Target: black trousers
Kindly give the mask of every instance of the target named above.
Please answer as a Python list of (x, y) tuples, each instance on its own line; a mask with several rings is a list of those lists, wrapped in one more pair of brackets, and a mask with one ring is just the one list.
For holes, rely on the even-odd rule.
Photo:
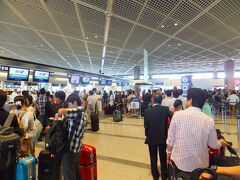
[(62, 157), (61, 163), (64, 180), (81, 180), (80, 168), (79, 163), (80, 153), (74, 153), (70, 151), (67, 151)]
[(166, 146), (166, 144), (162, 144), (160, 145), (147, 145), (149, 146), (149, 150), (151, 165), (151, 172), (154, 179), (158, 179), (159, 175), (159, 172), (157, 167), (158, 155), (159, 154), (161, 166), (161, 176), (162, 180), (166, 180), (168, 175), (167, 164)]

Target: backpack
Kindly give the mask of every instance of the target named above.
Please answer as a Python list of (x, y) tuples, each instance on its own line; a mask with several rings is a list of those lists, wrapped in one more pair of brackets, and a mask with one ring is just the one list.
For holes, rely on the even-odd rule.
[(51, 127), (47, 133), (46, 136), (46, 150), (48, 151), (55, 156), (60, 157), (62, 157), (63, 154), (70, 150), (70, 145), (72, 137), (76, 128), (77, 121), (81, 120), (82, 112), (83, 111), (79, 110), (78, 114), (74, 121), (74, 126), (73, 124), (72, 128), (69, 139), (69, 132), (68, 121), (66, 118), (62, 120), (58, 120), (54, 121)]
[(0, 170), (4, 170), (5, 169), (14, 166), (16, 163), (17, 156), (19, 145), (20, 140), (20, 136), (17, 134), (13, 132), (15, 132), (13, 127), (10, 127), (11, 124), (14, 117), (14, 115), (13, 113), (9, 113), (9, 115), (3, 126), (0, 126)]
[(56, 109), (55, 111), (55, 107), (48, 99), (45, 105), (45, 114), (48, 118), (53, 117), (54, 117), (56, 112), (55, 113)]

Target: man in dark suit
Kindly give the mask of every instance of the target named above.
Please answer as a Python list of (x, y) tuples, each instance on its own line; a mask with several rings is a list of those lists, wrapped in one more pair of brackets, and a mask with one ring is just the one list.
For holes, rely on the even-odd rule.
[(154, 180), (158, 180), (159, 176), (159, 173), (157, 167), (157, 161), (158, 151), (159, 153), (161, 165), (161, 174), (162, 180), (166, 180), (167, 178), (167, 161), (166, 148), (166, 144), (168, 125), (168, 118), (172, 118), (172, 114), (168, 107), (162, 106), (161, 107), (162, 100), (162, 96), (160, 95), (156, 95), (153, 100), (154, 100), (153, 108), (150, 109), (144, 112), (144, 122), (146, 141), (145, 139), (145, 144), (148, 144), (151, 163), (151, 170)]

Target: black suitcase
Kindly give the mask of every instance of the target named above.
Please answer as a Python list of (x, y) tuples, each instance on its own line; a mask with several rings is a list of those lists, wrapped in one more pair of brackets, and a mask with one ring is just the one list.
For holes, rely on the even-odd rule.
[(211, 165), (223, 166), (224, 167), (239, 166), (240, 164), (240, 159), (236, 151), (230, 146), (227, 147), (227, 148), (229, 152), (233, 155), (236, 155), (234, 156), (223, 156), (217, 155), (213, 156), (211, 160), (212, 160)]
[(93, 112), (93, 114), (92, 112), (90, 116), (91, 120), (91, 125), (92, 131), (98, 131), (99, 129), (99, 119), (98, 114)]
[(42, 150), (39, 154), (38, 161), (39, 159), (38, 166), (38, 180), (61, 180), (61, 163), (60, 159), (53, 156), (47, 151), (46, 150)]
[(121, 111), (117, 110), (116, 109), (113, 113), (113, 121), (115, 122), (119, 122), (123, 120)]

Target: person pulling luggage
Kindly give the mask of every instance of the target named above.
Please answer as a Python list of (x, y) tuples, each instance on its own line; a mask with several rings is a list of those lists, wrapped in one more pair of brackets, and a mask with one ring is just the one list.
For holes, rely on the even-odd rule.
[[(69, 140), (70, 146), (68, 150), (62, 155), (62, 158), (61, 163), (64, 180), (76, 180), (81, 179), (81, 176), (79, 170), (79, 158), (81, 150), (82, 145), (82, 141), (85, 129), (86, 122), (86, 118), (82, 107), (81, 106), (81, 101), (79, 96), (75, 93), (74, 93), (70, 95), (69, 95), (66, 101), (67, 105), (68, 103), (68, 108), (65, 108), (59, 109), (58, 113), (56, 114), (55, 119), (59, 119), (60, 117), (65, 116), (66, 120), (68, 120), (68, 127), (69, 133), (68, 137), (70, 138)], [(77, 119), (76, 118), (79, 114), (80, 111), (82, 116)]]
[[(228, 146), (228, 143), (222, 139), (218, 140), (215, 128), (213, 119), (202, 112), (201, 110), (205, 102), (204, 91), (199, 88), (192, 88), (188, 90), (187, 101), (187, 109), (174, 114), (169, 129), (168, 133), (167, 146), (167, 156), (168, 164), (174, 165), (178, 175), (180, 173), (186, 175), (185, 180), (190, 178), (189, 174), (194, 170), (198, 168), (207, 168), (209, 165), (208, 147), (215, 149), (222, 147)], [(170, 173), (170, 177), (172, 176)]]

